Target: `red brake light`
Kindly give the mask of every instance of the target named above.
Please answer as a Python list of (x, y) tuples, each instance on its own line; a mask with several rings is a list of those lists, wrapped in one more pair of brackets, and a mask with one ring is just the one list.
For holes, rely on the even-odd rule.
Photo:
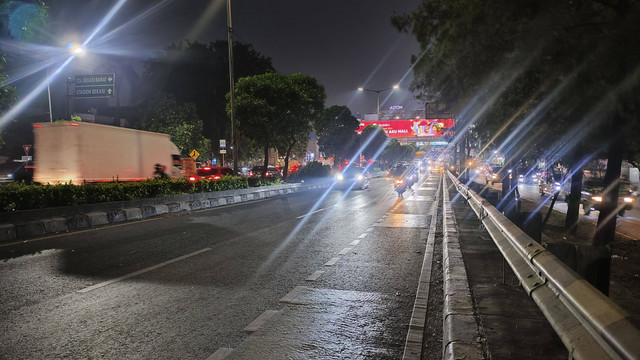
[(211, 170), (211, 167), (205, 167), (202, 169), (207, 170)]
[(68, 125), (73, 126), (81, 126), (77, 123), (68, 123)]
[(189, 179), (190, 182), (194, 182), (196, 181), (196, 177), (194, 176), (190, 176)]
[(219, 180), (221, 178), (220, 175), (216, 175), (212, 178), (215, 180)]
[(41, 128), (44, 126), (37, 124), (33, 124), (33, 127), (36, 128)]

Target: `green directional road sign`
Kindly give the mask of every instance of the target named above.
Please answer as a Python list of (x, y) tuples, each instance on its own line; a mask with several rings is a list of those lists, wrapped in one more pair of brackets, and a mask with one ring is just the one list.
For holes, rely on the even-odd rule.
[(75, 80), (75, 89), (74, 96), (78, 98), (104, 98), (113, 97), (115, 89), (115, 73), (108, 73), (106, 74), (82, 75), (76, 75)]

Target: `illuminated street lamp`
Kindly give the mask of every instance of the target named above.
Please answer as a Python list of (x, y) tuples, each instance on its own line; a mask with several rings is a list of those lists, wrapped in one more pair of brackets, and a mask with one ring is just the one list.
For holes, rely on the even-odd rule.
[(377, 90), (367, 89), (360, 87), (357, 89), (360, 91), (364, 91), (373, 92), (377, 94), (377, 112), (378, 118), (379, 120), (380, 112), (380, 93), (385, 92), (383, 91), (391, 90), (399, 88), (399, 84), (396, 84), (392, 86), (394, 87)]

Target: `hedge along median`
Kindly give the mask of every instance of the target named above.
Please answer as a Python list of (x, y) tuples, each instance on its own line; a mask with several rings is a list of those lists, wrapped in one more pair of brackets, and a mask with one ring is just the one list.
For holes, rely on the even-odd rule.
[(43, 185), (32, 185), (20, 183), (14, 183), (0, 186), (0, 212), (7, 212), (89, 204), (118, 201), (123, 201), (188, 194), (202, 193), (227, 190), (233, 190), (274, 184), (274, 182), (257, 178), (251, 178), (232, 176), (228, 176), (217, 180), (203, 180), (191, 182), (185, 179), (158, 179), (135, 182), (116, 182), (75, 185), (71, 184)]

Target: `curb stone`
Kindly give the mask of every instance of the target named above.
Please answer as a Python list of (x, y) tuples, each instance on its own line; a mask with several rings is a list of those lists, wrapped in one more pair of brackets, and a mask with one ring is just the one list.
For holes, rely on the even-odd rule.
[(0, 244), (45, 235), (109, 224), (142, 219), (169, 213), (207, 209), (225, 205), (234, 204), (284, 195), (305, 191), (329, 187), (329, 181), (315, 184), (294, 184), (274, 185), (266, 187), (223, 191), (216, 193), (204, 193), (174, 196), (165, 198), (146, 199), (112, 203), (94, 204), (75, 207), (67, 207), (55, 216), (51, 216), (57, 212), (50, 209), (45, 209), (38, 211), (19, 212), (8, 216), (10, 223), (0, 224)]

